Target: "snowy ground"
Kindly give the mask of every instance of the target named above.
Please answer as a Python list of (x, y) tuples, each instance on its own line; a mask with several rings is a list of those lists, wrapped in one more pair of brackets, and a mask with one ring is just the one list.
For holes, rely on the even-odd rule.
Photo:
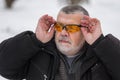
[[(38, 20), (41, 15), (48, 14), (56, 18), (57, 14), (57, 13), (62, 6), (65, 6), (62, 4), (60, 4), (56, 1), (58, 0), (16, 0), (16, 1), (12, 9), (10, 10), (4, 8), (4, 0), (0, 0), (0, 42), (21, 32), (28, 30), (34, 31), (36, 27), (37, 23)], [(83, 5), (89, 12), (92, 17), (96, 17), (101, 21), (102, 27), (103, 32), (105, 35), (109, 33), (113, 34), (115, 36), (120, 39), (120, 6), (120, 1), (118, 0), (89, 0), (91, 1), (90, 4), (83, 4)], [(1, 77), (0, 76), (0, 80), (6, 80)]]

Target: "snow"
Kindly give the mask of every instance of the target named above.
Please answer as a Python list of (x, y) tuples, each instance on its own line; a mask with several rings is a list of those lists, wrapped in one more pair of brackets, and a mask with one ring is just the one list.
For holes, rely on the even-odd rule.
[[(12, 9), (5, 9), (4, 6), (4, 0), (0, 0), (0, 42), (1, 42), (6, 39), (14, 36), (24, 31), (29, 30), (34, 32), (37, 24), (37, 22), (40, 16), (45, 15), (43, 14), (48, 14), (56, 18), (58, 12), (60, 8), (64, 6), (65, 4), (58, 3), (58, 0), (24, 0), (16, 0)], [(90, 4), (82, 4), (82, 6), (86, 8), (89, 12), (92, 18), (93, 17), (98, 18), (101, 22), (102, 28), (104, 35), (106, 35), (110, 33), (112, 34), (119, 39), (120, 39), (120, 20), (120, 0), (90, 0)], [(8, 80), (1, 77), (0, 76), (0, 80)]]

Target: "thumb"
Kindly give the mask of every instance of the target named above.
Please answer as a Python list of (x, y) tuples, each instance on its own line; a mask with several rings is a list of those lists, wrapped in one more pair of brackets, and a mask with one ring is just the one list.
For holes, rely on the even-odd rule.
[(81, 28), (82, 33), (84, 36), (88, 33), (88, 29), (84, 27)]
[(55, 31), (54, 28), (55, 27), (50, 27), (49, 31), (48, 29), (49, 36), (53, 36)]

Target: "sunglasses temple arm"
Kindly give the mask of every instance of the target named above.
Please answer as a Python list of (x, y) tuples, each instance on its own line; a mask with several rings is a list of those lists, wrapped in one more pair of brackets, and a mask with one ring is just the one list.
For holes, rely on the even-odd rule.
[(79, 26), (82, 27), (87, 28), (89, 27), (83, 26)]

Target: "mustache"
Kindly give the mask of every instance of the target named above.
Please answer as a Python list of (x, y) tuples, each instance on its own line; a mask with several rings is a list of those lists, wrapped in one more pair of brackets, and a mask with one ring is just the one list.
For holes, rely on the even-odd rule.
[(62, 36), (60, 38), (59, 36), (59, 41), (63, 41), (61, 40), (66, 41), (68, 41), (66, 42), (71, 43), (71, 41), (68, 37)]

